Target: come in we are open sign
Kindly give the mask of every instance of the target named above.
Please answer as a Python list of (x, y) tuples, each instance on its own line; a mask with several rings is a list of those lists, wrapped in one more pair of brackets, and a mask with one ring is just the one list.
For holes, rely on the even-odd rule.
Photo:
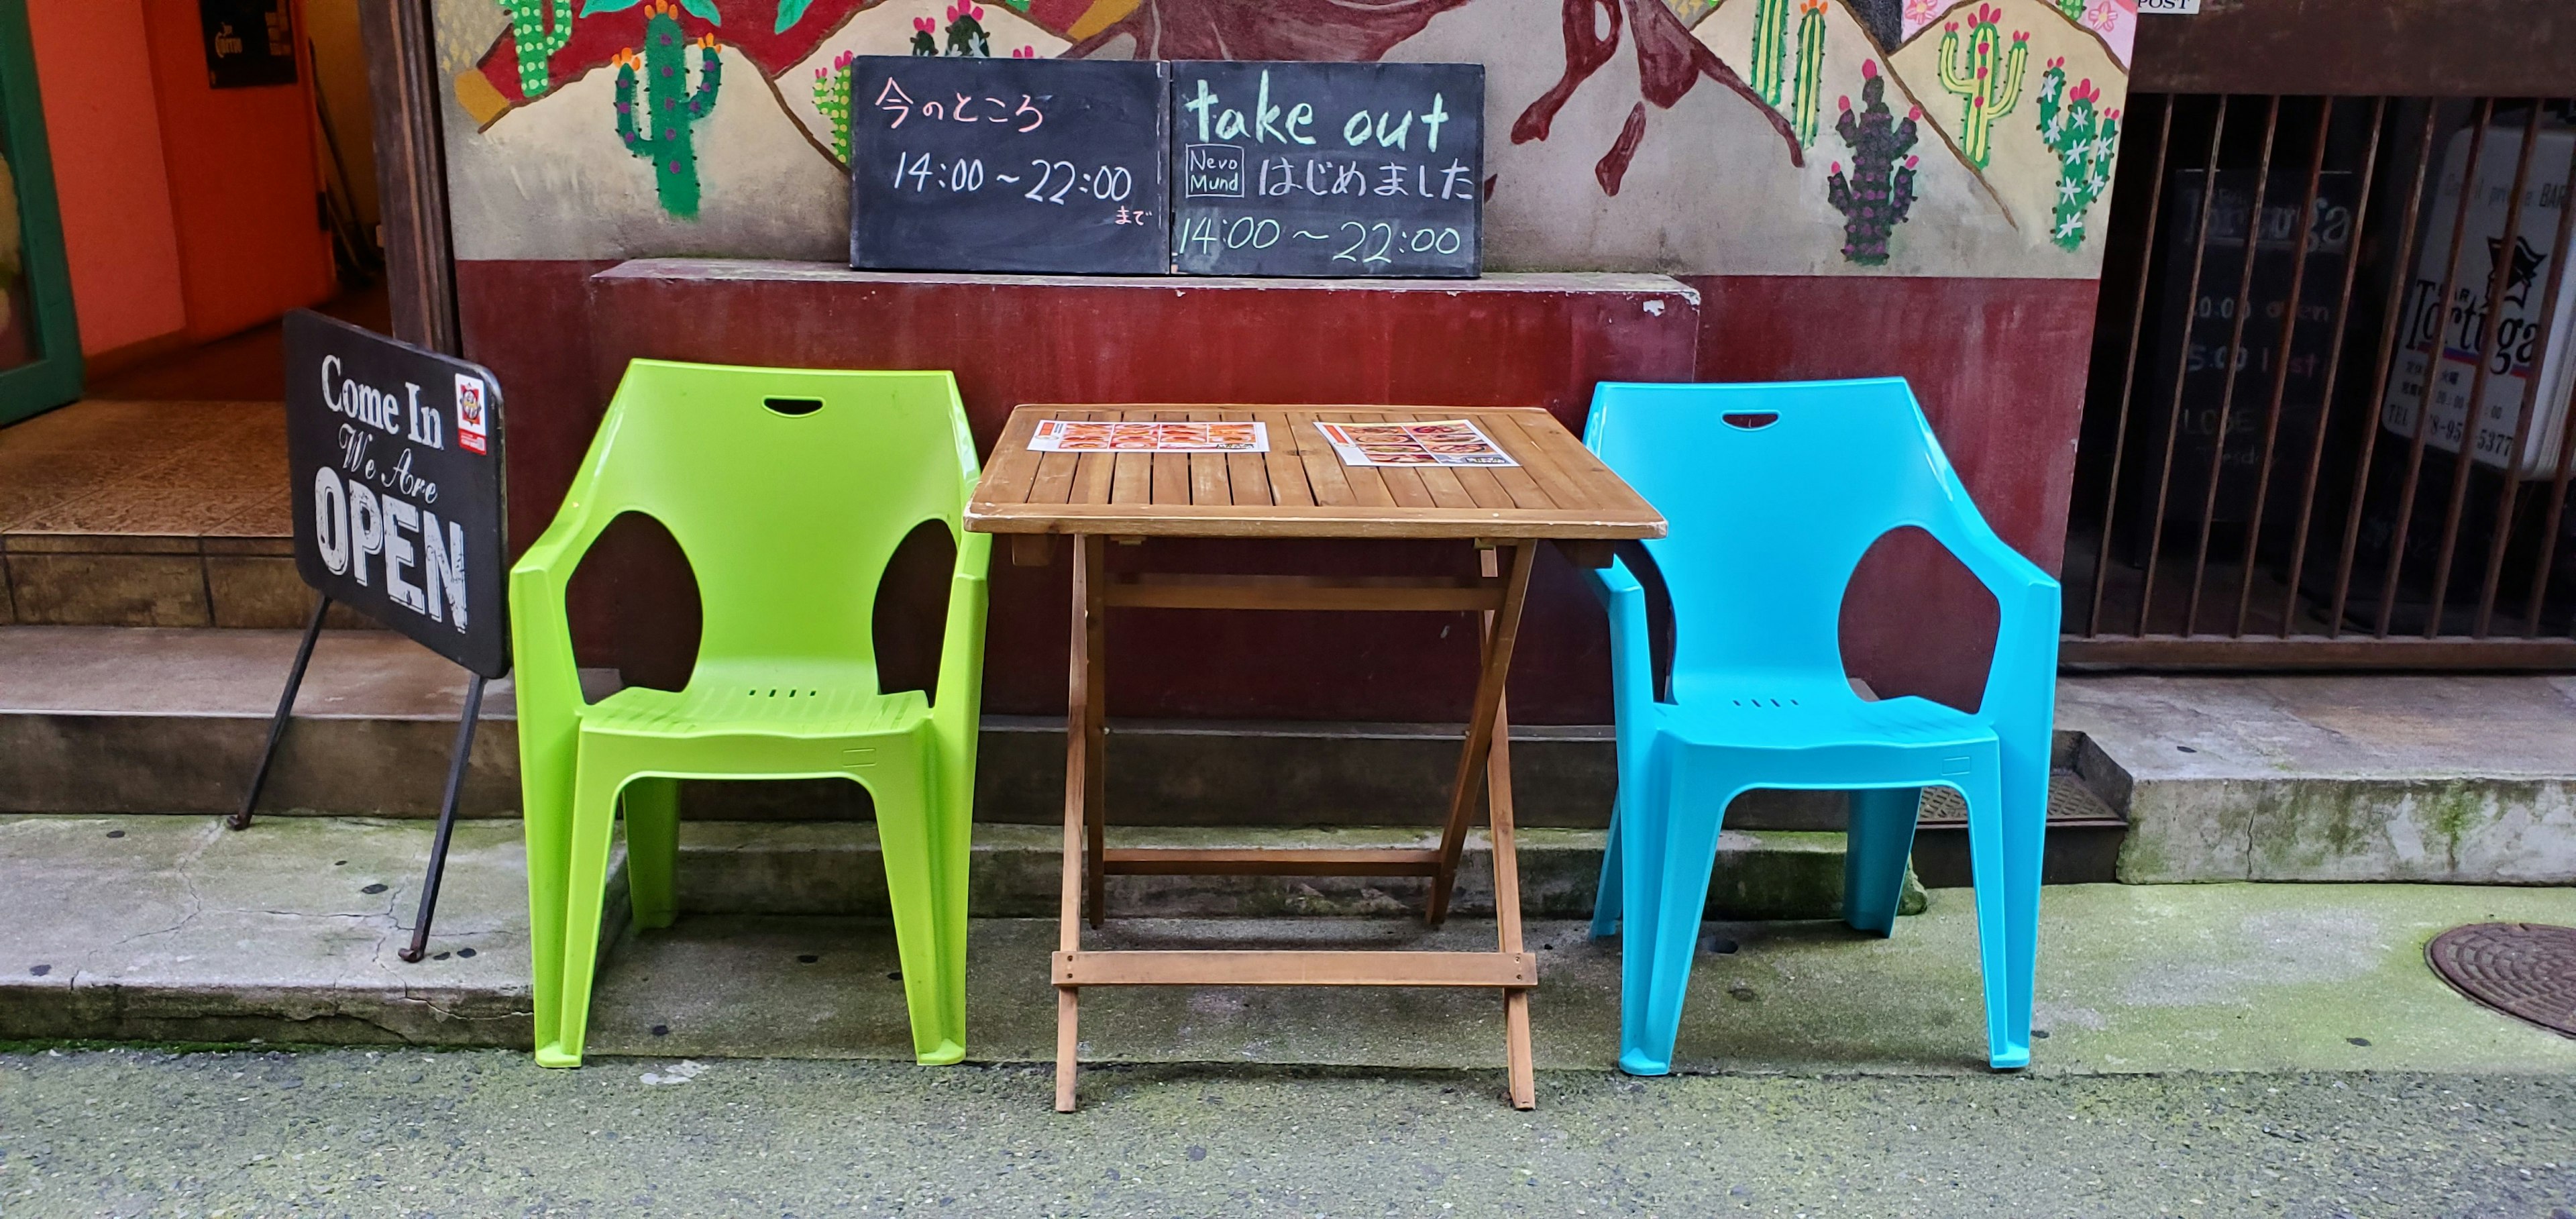
[(286, 408), (297, 567), (305, 582), (480, 675), (496, 679), (510, 670), (510, 649), (505, 605), (504, 506), (499, 389), (488, 370), (307, 311), (285, 318)]

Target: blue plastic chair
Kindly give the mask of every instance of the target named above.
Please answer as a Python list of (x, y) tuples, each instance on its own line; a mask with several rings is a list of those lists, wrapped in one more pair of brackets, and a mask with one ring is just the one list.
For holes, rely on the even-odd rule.
[[(1948, 463), (1903, 379), (1721, 385), (1604, 383), (1596, 390), (1585, 442), (1671, 521), (1670, 537), (1642, 543), (1673, 615), (1668, 682), (1659, 683), (1646, 588), (1624, 559), (1592, 575), (1610, 617), (1618, 763), (1617, 795), (1592, 932), (1613, 935), (1625, 915), (1620, 1067), (1631, 1075), (1668, 1072), (1725, 808), (1756, 787), (1851, 791), (1844, 916), (1855, 929), (1891, 934), (1924, 786), (1951, 786), (1967, 802), (1992, 1066), (2027, 1066), (2059, 622), (2058, 584), (1994, 535)], [(1906, 525), (1922, 528), (1957, 557), (1999, 601), (2000, 626), (1984, 696), (1973, 714), (1913, 696), (1866, 701), (1849, 685), (1838, 647), (1839, 607), (1853, 571), (1876, 539)]]

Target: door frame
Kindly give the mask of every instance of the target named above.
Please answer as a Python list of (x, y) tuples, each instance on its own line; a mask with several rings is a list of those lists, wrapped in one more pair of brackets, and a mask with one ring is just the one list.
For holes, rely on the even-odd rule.
[(30, 363), (0, 372), (0, 427), (77, 400), (82, 391), (84, 368), (28, 22), (26, 0), (0, 0), (0, 131), (5, 131), (8, 158), (18, 197), (21, 268), (29, 303)]
[(381, 244), (385, 254), (390, 310), (395, 337), (446, 354), (460, 354), (441, 119), (443, 83), (437, 68), (430, 0), (359, 0), (358, 13), (374, 113), (374, 133), (381, 202)]

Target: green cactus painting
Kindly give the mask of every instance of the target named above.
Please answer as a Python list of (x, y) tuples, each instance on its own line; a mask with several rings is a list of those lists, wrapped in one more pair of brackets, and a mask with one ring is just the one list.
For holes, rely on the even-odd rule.
[(1962, 153), (1981, 170), (1989, 164), (1995, 123), (2015, 109), (2022, 87), (2028, 54), (2028, 33), (2015, 31), (2007, 49), (2001, 35), (2002, 10), (1980, 3), (1970, 21), (1964, 41), (1958, 22), (1946, 23), (1938, 49), (1938, 73), (1943, 89), (1964, 99), (1959, 138)]
[(2103, 95), (2087, 77), (2069, 88), (2062, 58), (2049, 60), (2036, 101), (2039, 134), (2058, 156), (2061, 168), (2050, 238), (2064, 250), (2075, 251), (2084, 243), (2086, 219), (2093, 205), (2109, 190), (2117, 150), (2120, 110), (2099, 108)]
[(850, 94), (852, 83), (854, 52), (843, 51), (835, 58), (829, 68), (817, 68), (812, 92), (817, 110), (829, 126), (836, 154), (845, 166), (851, 157)]
[(1848, 179), (1840, 162), (1834, 163), (1828, 185), (1829, 203), (1846, 216), (1844, 255), (1852, 263), (1875, 266), (1887, 263), (1894, 226), (1905, 221), (1914, 200), (1917, 158), (1908, 154), (1918, 139), (1920, 110), (1910, 108), (1906, 119), (1898, 123), (1884, 100), (1886, 81), (1873, 61), (1863, 61), (1862, 107), (1856, 112), (1849, 97), (1841, 97), (1836, 132), (1853, 151), (1852, 171)]
[(945, 55), (962, 57), (990, 57), (989, 35), (982, 24), (984, 9), (968, 0), (960, 0), (945, 10), (947, 18)]
[[(693, 125), (711, 114), (718, 100), (723, 66), (712, 33), (695, 40), (684, 40), (673, 5), (661, 0), (647, 6), (644, 51), (622, 50), (616, 57), (615, 107), (618, 133), (628, 150), (652, 164), (659, 203), (672, 216), (690, 220), (698, 216), (701, 194)], [(687, 47), (700, 47), (697, 87), (688, 87)], [(636, 106), (639, 69), (644, 77), (645, 113), (640, 120)]]
[(1757, 0), (1750, 53), (1749, 85), (1770, 105), (1776, 107), (1782, 103), (1786, 50), (1788, 0)]
[(1789, 66), (1788, 0), (1757, 0), (1751, 55), (1751, 88), (1776, 109), (1787, 101), (1787, 116), (1802, 146), (1812, 146), (1816, 138), (1825, 41), (1824, 0), (1800, 0), (1794, 75)]
[(521, 95), (531, 101), (551, 89), (549, 58), (571, 38), (574, 17), (572, 0), (499, 0), (510, 19), (512, 42), (517, 59)]
[(1825, 0), (1802, 0), (1798, 36), (1797, 76), (1792, 83), (1790, 119), (1803, 147), (1813, 147), (1818, 134), (1818, 116), (1825, 45)]

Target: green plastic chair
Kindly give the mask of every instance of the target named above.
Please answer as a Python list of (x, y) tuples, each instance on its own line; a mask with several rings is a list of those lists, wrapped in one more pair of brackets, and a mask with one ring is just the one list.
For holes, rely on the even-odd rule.
[[(964, 1056), (966, 889), (990, 536), (963, 532), (962, 514), (980, 467), (950, 373), (781, 370), (641, 361), (630, 364), (555, 522), (512, 570), (510, 585), (531, 918), (536, 1060), (546, 1066), (579, 1066), (598, 947), (612, 820), (623, 806), (634, 920), (643, 928), (673, 921), (678, 779), (850, 778), (868, 789), (875, 807), (916, 1054), (922, 1064), (952, 1064)], [(664, 524), (694, 567), (704, 614), (698, 661), (684, 690), (625, 689), (587, 706), (579, 688), (565, 611), (565, 586), (583, 553), (617, 516), (641, 512)], [(946, 524), (957, 545), (935, 693), (881, 693), (871, 631), (873, 601), (889, 558), (911, 530), (927, 520)]]

